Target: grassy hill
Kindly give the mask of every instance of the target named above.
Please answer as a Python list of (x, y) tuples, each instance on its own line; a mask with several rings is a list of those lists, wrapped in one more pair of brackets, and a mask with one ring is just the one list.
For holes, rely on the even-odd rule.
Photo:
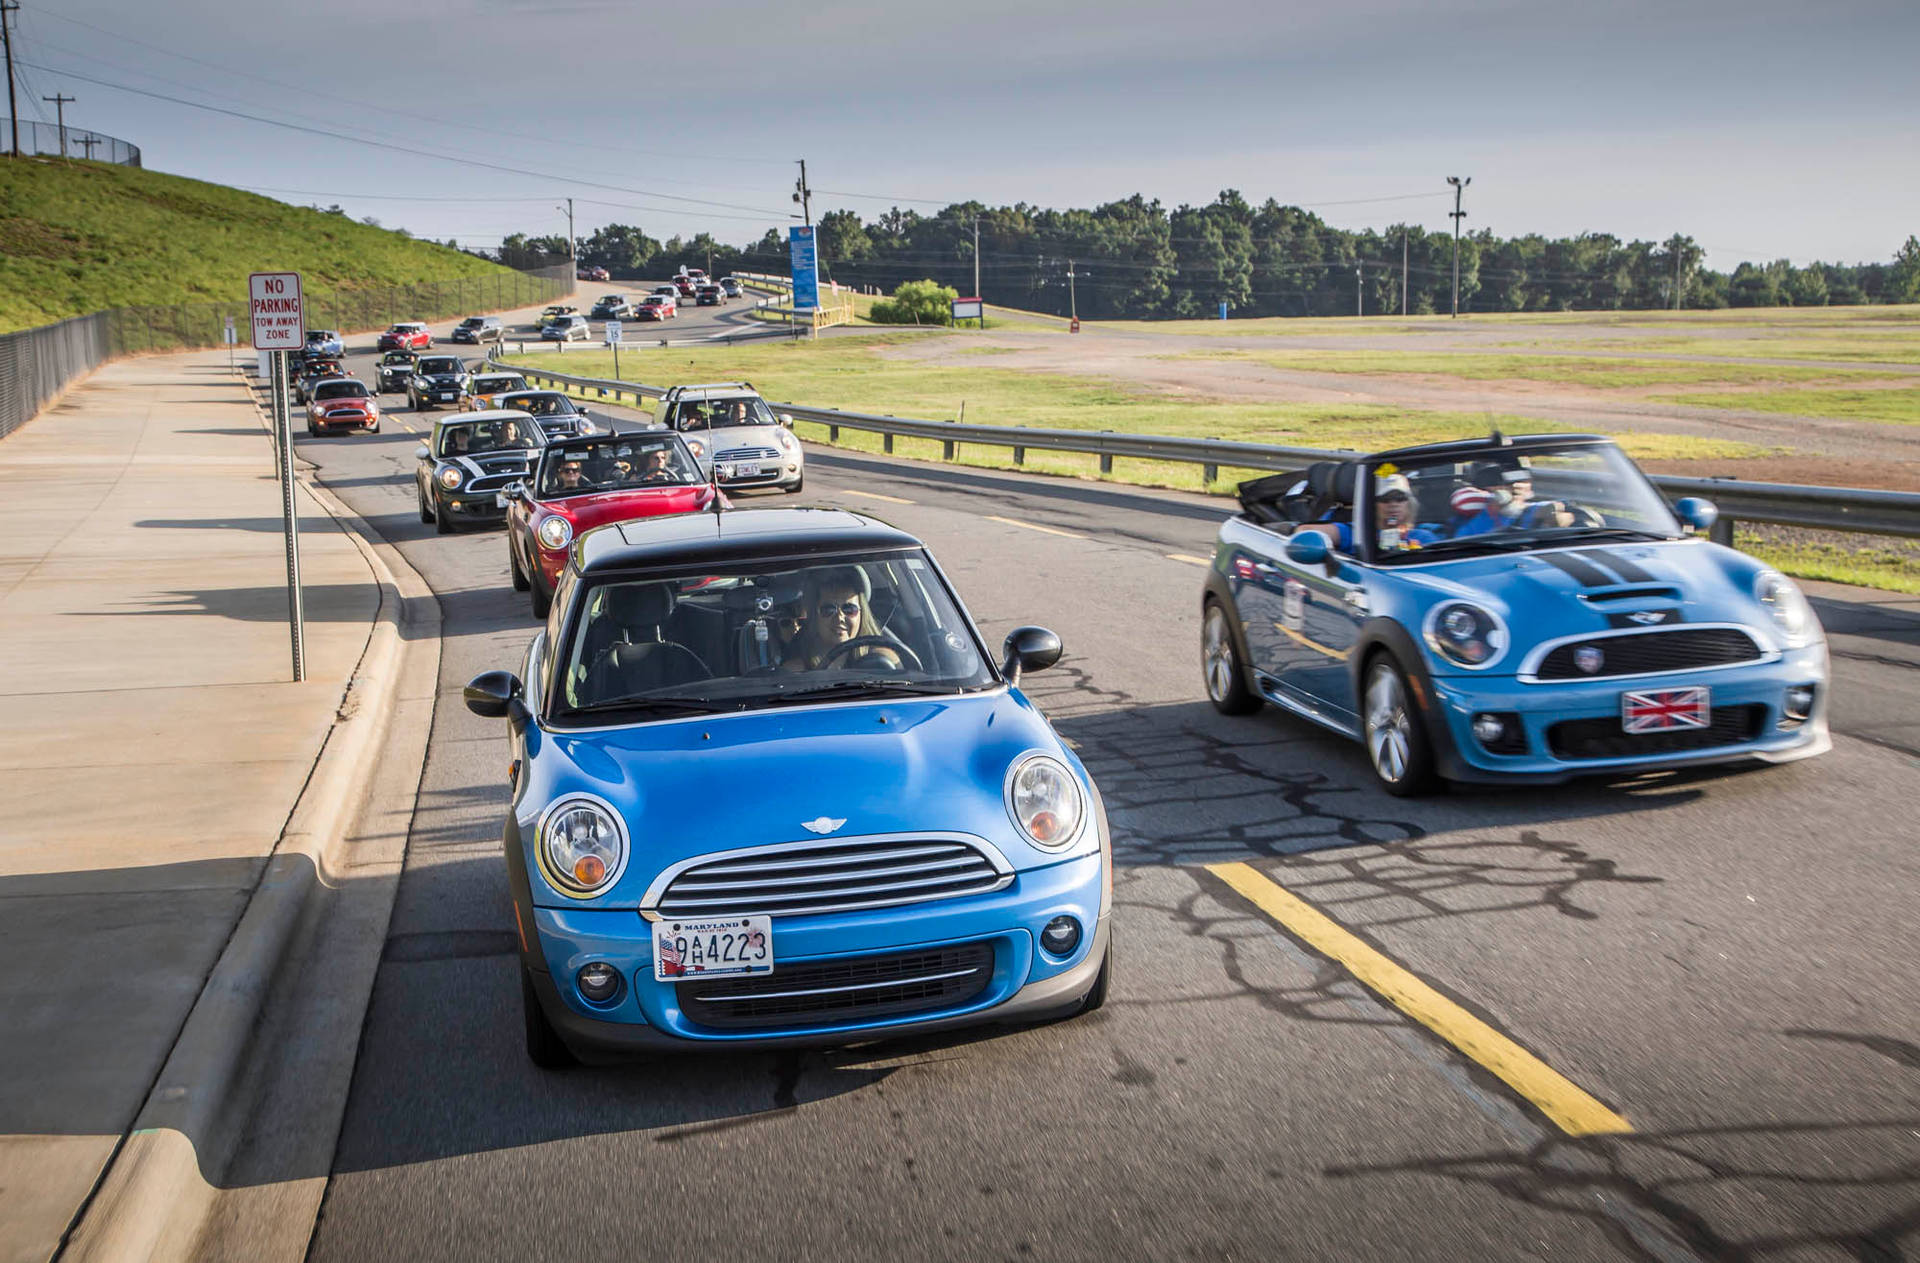
[(114, 306), (245, 301), (248, 273), (258, 270), (300, 270), (308, 294), (342, 293), (513, 273), (484, 260), (331, 214), (293, 206), (236, 189), (148, 170), (91, 162), (64, 163), (48, 159), (0, 160), (0, 333)]

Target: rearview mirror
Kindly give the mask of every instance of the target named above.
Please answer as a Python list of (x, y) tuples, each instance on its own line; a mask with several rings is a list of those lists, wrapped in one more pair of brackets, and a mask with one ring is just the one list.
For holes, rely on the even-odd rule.
[(1718, 517), (1717, 506), (1711, 501), (1701, 497), (1684, 497), (1676, 503), (1675, 508), (1678, 515), (1685, 524), (1697, 531), (1709, 531)]
[(485, 718), (506, 718), (518, 702), (522, 686), (520, 680), (509, 671), (494, 670), (475, 677), (464, 687), (463, 697), (470, 712)]
[(1296, 530), (1286, 543), (1285, 552), (1288, 560), (1303, 566), (1314, 566), (1325, 565), (1331, 554), (1331, 548), (1326, 536), (1317, 530)]
[(1063, 654), (1063, 645), (1058, 635), (1047, 629), (1036, 626), (1022, 626), (1009, 633), (1003, 645), (1004, 660), (1002, 672), (1012, 684), (1018, 685), (1023, 672), (1046, 670), (1056, 664)]
[(414, 453), (416, 460), (424, 461), (428, 459), (430, 455), (429, 448), (423, 443), (416, 446)]

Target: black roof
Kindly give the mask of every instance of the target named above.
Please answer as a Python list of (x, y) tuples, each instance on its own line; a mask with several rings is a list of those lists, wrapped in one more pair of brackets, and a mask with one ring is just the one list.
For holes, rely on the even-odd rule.
[(1570, 433), (1512, 436), (1489, 435), (1475, 438), (1409, 446), (1376, 453), (1362, 459), (1371, 462), (1445, 455), (1514, 454), (1543, 447), (1611, 443), (1613, 439), (1602, 435)]
[(586, 532), (575, 547), (581, 571), (589, 575), (618, 570), (699, 565), (721, 567), (734, 564), (852, 553), (867, 553), (922, 548), (920, 540), (880, 521), (843, 510), (807, 508), (784, 508), (690, 513), (618, 523)]

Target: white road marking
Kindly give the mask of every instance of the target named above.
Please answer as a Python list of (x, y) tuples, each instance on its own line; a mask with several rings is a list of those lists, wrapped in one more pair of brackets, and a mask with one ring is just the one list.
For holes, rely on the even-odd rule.
[(987, 520), (1071, 539), (1087, 539), (1087, 536), (1047, 526), (994, 515), (987, 515)]

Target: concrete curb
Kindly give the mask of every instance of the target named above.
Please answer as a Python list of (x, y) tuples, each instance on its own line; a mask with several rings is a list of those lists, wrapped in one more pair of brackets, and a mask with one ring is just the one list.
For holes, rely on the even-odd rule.
[(301, 963), (293, 947), (310, 905), (339, 884), (352, 859), (344, 842), (388, 735), (410, 629), (438, 655), (438, 608), (427, 585), (366, 522), (308, 476), (302, 486), (333, 516), (366, 559), (382, 592), (367, 644), (311, 773), (236, 929), (212, 970), (123, 1146), (115, 1154), (59, 1257), (73, 1260), (190, 1259), (202, 1232), (216, 1205), (218, 1184), (244, 1131), (250, 1045), (269, 999)]

